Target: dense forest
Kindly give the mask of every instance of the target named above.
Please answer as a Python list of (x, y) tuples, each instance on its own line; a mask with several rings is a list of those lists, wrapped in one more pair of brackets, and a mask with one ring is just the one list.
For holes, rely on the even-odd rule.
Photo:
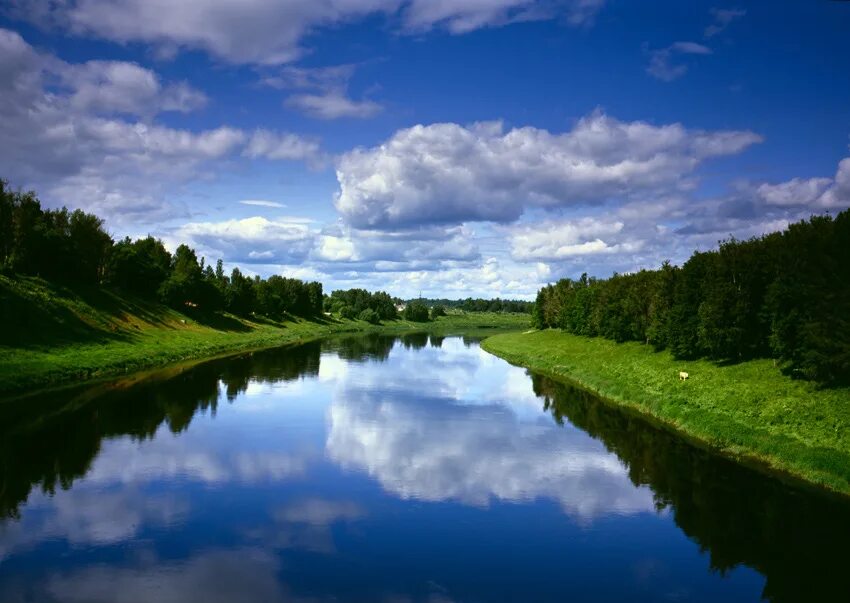
[(661, 268), (597, 279), (583, 275), (579, 280), (564, 279), (539, 290), (533, 316), (537, 328), (560, 328), (575, 334), (605, 337), (619, 342), (633, 340), (653, 345), (657, 350), (668, 349), (678, 358), (705, 358), (733, 362), (759, 357), (774, 357), (788, 374), (825, 383), (850, 383), (850, 210), (835, 217), (819, 216), (791, 225), (787, 230), (744, 241), (731, 239), (720, 243), (718, 250), (694, 253), (681, 268), (665, 263)]
[(108, 286), (146, 299), (157, 300), (176, 308), (198, 308), (202, 311), (226, 310), (237, 315), (259, 314), (279, 320), (288, 315), (306, 317), (321, 315), (323, 311), (323, 284), (273, 275), (267, 279), (246, 276), (236, 267), (227, 275), (220, 260), (214, 269), (188, 245), (180, 245), (172, 255), (160, 241), (151, 236), (133, 241), (128, 238), (114, 242), (97, 216), (78, 210), (71, 212), (64, 208), (56, 210), (43, 209), (34, 193), (11, 191), (7, 182), (0, 180), (0, 269), (3, 273), (39, 276), (47, 280), (70, 286)]

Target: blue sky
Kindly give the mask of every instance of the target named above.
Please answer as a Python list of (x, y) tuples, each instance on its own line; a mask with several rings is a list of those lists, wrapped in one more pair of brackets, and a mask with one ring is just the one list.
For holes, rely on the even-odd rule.
[(45, 205), (79, 207), (100, 214), (114, 236), (155, 234), (171, 246), (188, 241), (205, 257), (266, 276), (275, 273), (322, 280), (328, 289), (362, 286), (401, 295), (530, 297), (542, 283), (586, 272), (600, 276), (680, 261), (724, 238), (757, 236), (816, 213), (838, 213), (850, 203), (850, 3), (821, 0), (741, 3), (590, 0), (12, 0), (0, 14), (0, 174), (16, 186), (37, 189)]

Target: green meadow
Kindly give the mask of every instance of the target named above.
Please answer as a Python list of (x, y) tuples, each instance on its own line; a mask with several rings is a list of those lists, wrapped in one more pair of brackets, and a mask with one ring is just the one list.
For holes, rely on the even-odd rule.
[[(722, 364), (707, 360), (684, 361), (674, 359), (668, 351), (656, 352), (649, 346), (634, 342), (618, 343), (601, 338), (589, 338), (555, 330), (533, 332), (498, 334), (485, 340), (482, 345), (486, 350), (514, 363), (551, 376), (576, 383), (596, 393), (609, 402), (637, 412), (714, 450), (748, 464), (796, 478), (846, 494), (850, 491), (850, 388), (823, 388), (811, 382), (787, 378), (768, 358), (732, 364)], [(683, 381), (679, 379), (679, 371), (688, 372), (689, 378)]]

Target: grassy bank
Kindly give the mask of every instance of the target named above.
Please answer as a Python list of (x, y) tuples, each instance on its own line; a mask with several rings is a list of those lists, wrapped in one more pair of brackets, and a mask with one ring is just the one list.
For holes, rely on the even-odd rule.
[(328, 319), (317, 321), (296, 319), (280, 322), (254, 317), (247, 319), (223, 313), (208, 315), (177, 312), (164, 306), (121, 295), (107, 290), (71, 291), (34, 278), (12, 279), (0, 276), (0, 397), (73, 382), (126, 374), (183, 361), (213, 357), (229, 353), (297, 343), (342, 332), (371, 331), (397, 332), (422, 331), (449, 333), (527, 328), (529, 320), (525, 315), (474, 313), (468, 314), (456, 313), (425, 324), (398, 320), (374, 326), (361, 321)]
[[(850, 493), (850, 389), (821, 389), (809, 382), (794, 380), (782, 375), (771, 360), (759, 360), (724, 366), (705, 360), (677, 361), (667, 352), (656, 353), (650, 347), (635, 343), (619, 344), (599, 338), (586, 338), (552, 330), (534, 332), (500, 334), (483, 341), (484, 349), (509, 361), (555, 377), (573, 381), (597, 393), (607, 400), (650, 416), (657, 421), (725, 454), (743, 461), (788, 474), (842, 493)], [(679, 370), (691, 375), (685, 382), (678, 379)]]

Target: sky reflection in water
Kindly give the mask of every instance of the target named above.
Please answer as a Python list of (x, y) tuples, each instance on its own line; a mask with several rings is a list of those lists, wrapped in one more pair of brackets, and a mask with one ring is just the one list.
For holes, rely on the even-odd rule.
[[(400, 338), (359, 337), (210, 363), (176, 376), (131, 388), (55, 396), (4, 409), (3, 508), (10, 517), (0, 522), (0, 600), (92, 602), (193, 601), (359, 601), (758, 600), (763, 592), (779, 601), (795, 586), (781, 583), (788, 561), (770, 559), (771, 544), (745, 533), (717, 538), (721, 526), (710, 523), (717, 488), (695, 485), (692, 474), (723, 475), (717, 484), (751, 483), (756, 500), (790, 514), (799, 510), (773, 482), (730, 467), (608, 409), (587, 396), (528, 374), (482, 351), (474, 341), (419, 335)], [(697, 499), (700, 520), (688, 523)], [(53, 496), (42, 490), (57, 483)]]

